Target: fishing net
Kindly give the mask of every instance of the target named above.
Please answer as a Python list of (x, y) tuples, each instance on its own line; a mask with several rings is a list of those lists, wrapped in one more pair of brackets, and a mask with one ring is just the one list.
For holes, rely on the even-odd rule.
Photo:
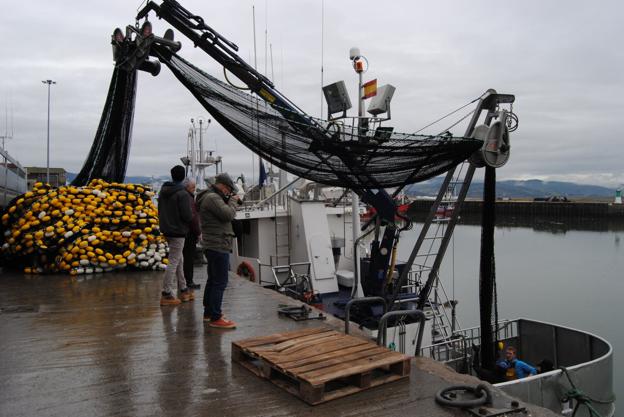
[(164, 269), (166, 262), (166, 241), (159, 231), (157, 208), (152, 204), (153, 191), (141, 185), (110, 183), (100, 180), (94, 180), (86, 187), (65, 186), (54, 188), (37, 182), (32, 190), (14, 199), (2, 214), (0, 225), (0, 264), (5, 266), (20, 267), (27, 273), (67, 272), (73, 275), (105, 272), (122, 269)]
[(466, 159), (483, 144), (480, 140), (448, 135), (433, 136), (393, 133), (380, 135), (377, 129), (363, 130), (337, 122), (330, 122), (313, 118), (302, 112), (270, 105), (258, 97), (220, 81), (204, 72), (179, 56), (157, 45), (151, 49), (217, 121), (240, 142), (264, 159), (293, 174), (319, 183), (350, 188), (356, 190), (375, 189), (404, 185), (425, 180), (446, 171)]
[(87, 184), (93, 179), (102, 179), (109, 182), (124, 182), (131, 140), (136, 91), (136, 70), (127, 71), (116, 67), (112, 76), (107, 97), (98, 128), (92, 146), (81, 170), (71, 184), (77, 186), (83, 186)]

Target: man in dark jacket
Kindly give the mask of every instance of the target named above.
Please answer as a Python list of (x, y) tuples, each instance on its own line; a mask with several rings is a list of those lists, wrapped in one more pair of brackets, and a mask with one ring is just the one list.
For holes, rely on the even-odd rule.
[[(177, 164), (171, 170), (172, 181), (164, 183), (161, 188), (158, 199), (158, 206), (160, 229), (167, 240), (169, 248), (169, 263), (165, 272), (162, 295), (160, 305), (177, 305), (184, 301), (189, 301), (194, 298), (192, 291), (187, 288), (183, 270), (183, 251), (184, 241), (187, 234), (192, 217), (191, 201), (187, 192), (182, 184), (185, 177), (185, 168)], [(175, 279), (181, 294), (179, 300), (175, 294)]]
[(235, 193), (237, 189), (229, 175), (223, 172), (215, 177), (215, 184), (198, 195), (198, 203), (202, 236), (202, 245), (208, 264), (208, 277), (204, 293), (204, 320), (209, 322), (210, 327), (230, 329), (235, 328), (236, 324), (223, 316), (221, 309), (223, 294), (228, 282), (229, 260), (233, 235), (232, 221), (235, 217), (239, 198)]
[(193, 290), (201, 288), (200, 284), (194, 283), (194, 262), (196, 247), (201, 231), (199, 221), (199, 216), (195, 201), (195, 193), (196, 183), (191, 179), (187, 178), (182, 182), (189, 195), (191, 202), (192, 214), (192, 218), (188, 232), (185, 238), (183, 253), (184, 262), (184, 274), (188, 288)]

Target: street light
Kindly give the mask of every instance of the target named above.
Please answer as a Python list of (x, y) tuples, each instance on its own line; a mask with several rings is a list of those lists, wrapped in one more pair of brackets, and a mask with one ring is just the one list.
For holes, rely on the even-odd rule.
[[(358, 107), (357, 130), (359, 142), (359, 136), (363, 134), (363, 125), (365, 121), (363, 89), (363, 74), (367, 69), (364, 68), (364, 60), (368, 67), (368, 62), (357, 47), (352, 47), (349, 52), (349, 57), (355, 71), (358, 75), (358, 91), (357, 95)], [(354, 280), (357, 281), (360, 279), (360, 267), (359, 248), (358, 244), (361, 230), (360, 224), (359, 207), (360, 201), (359, 196), (353, 189), (351, 192), (352, 208), (352, 237), (354, 245), (353, 250), (353, 257), (355, 261), (354, 270)], [(354, 288), (360, 288), (355, 282), (354, 283)], [(355, 293), (353, 296), (357, 296)]]
[(43, 84), (47, 84), (48, 88), (48, 102), (47, 125), (47, 152), (46, 175), (46, 181), (49, 185), (50, 181), (50, 171), (49, 173), (50, 167), (50, 88), (52, 84), (56, 84), (56, 82), (50, 79), (42, 81)]

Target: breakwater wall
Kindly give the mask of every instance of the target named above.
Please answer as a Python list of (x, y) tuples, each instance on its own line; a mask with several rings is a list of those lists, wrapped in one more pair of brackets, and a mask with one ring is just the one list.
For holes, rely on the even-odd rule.
[[(533, 201), (503, 201), (501, 200), (496, 202), (496, 214), (502, 216), (550, 217), (560, 218), (564, 217), (573, 218), (614, 218), (624, 219), (624, 204), (616, 204), (604, 202), (555, 202)], [(481, 213), (483, 202), (479, 200), (466, 200), (461, 209), (461, 214), (471, 215)], [(417, 200), (412, 203), (410, 211), (418, 217), (420, 217), (420, 213), (428, 213), (433, 203), (431, 200)]]

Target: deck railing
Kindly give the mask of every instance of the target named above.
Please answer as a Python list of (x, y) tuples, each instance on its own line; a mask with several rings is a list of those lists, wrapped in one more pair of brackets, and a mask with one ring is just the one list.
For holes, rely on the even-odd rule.
[[(516, 346), (520, 359), (534, 365), (547, 358), (553, 363), (555, 370), (521, 379), (494, 384), (506, 393), (523, 401), (541, 406), (563, 414), (571, 413), (576, 404), (575, 400), (561, 403), (565, 397), (574, 397), (571, 381), (578, 390), (582, 391), (593, 407), (604, 417), (613, 416), (615, 411), (613, 392), (613, 353), (611, 345), (605, 340), (593, 334), (576, 329), (528, 319), (515, 319), (517, 320), (500, 322), (497, 328), (498, 339), (508, 345)], [(473, 345), (478, 346), (480, 342), (480, 331), (479, 326), (456, 332), (454, 340), (426, 346), (421, 349), (421, 354), (443, 362), (460, 372), (472, 373), (472, 357)], [(590, 413), (587, 407), (581, 406), (574, 417), (589, 417)]]

